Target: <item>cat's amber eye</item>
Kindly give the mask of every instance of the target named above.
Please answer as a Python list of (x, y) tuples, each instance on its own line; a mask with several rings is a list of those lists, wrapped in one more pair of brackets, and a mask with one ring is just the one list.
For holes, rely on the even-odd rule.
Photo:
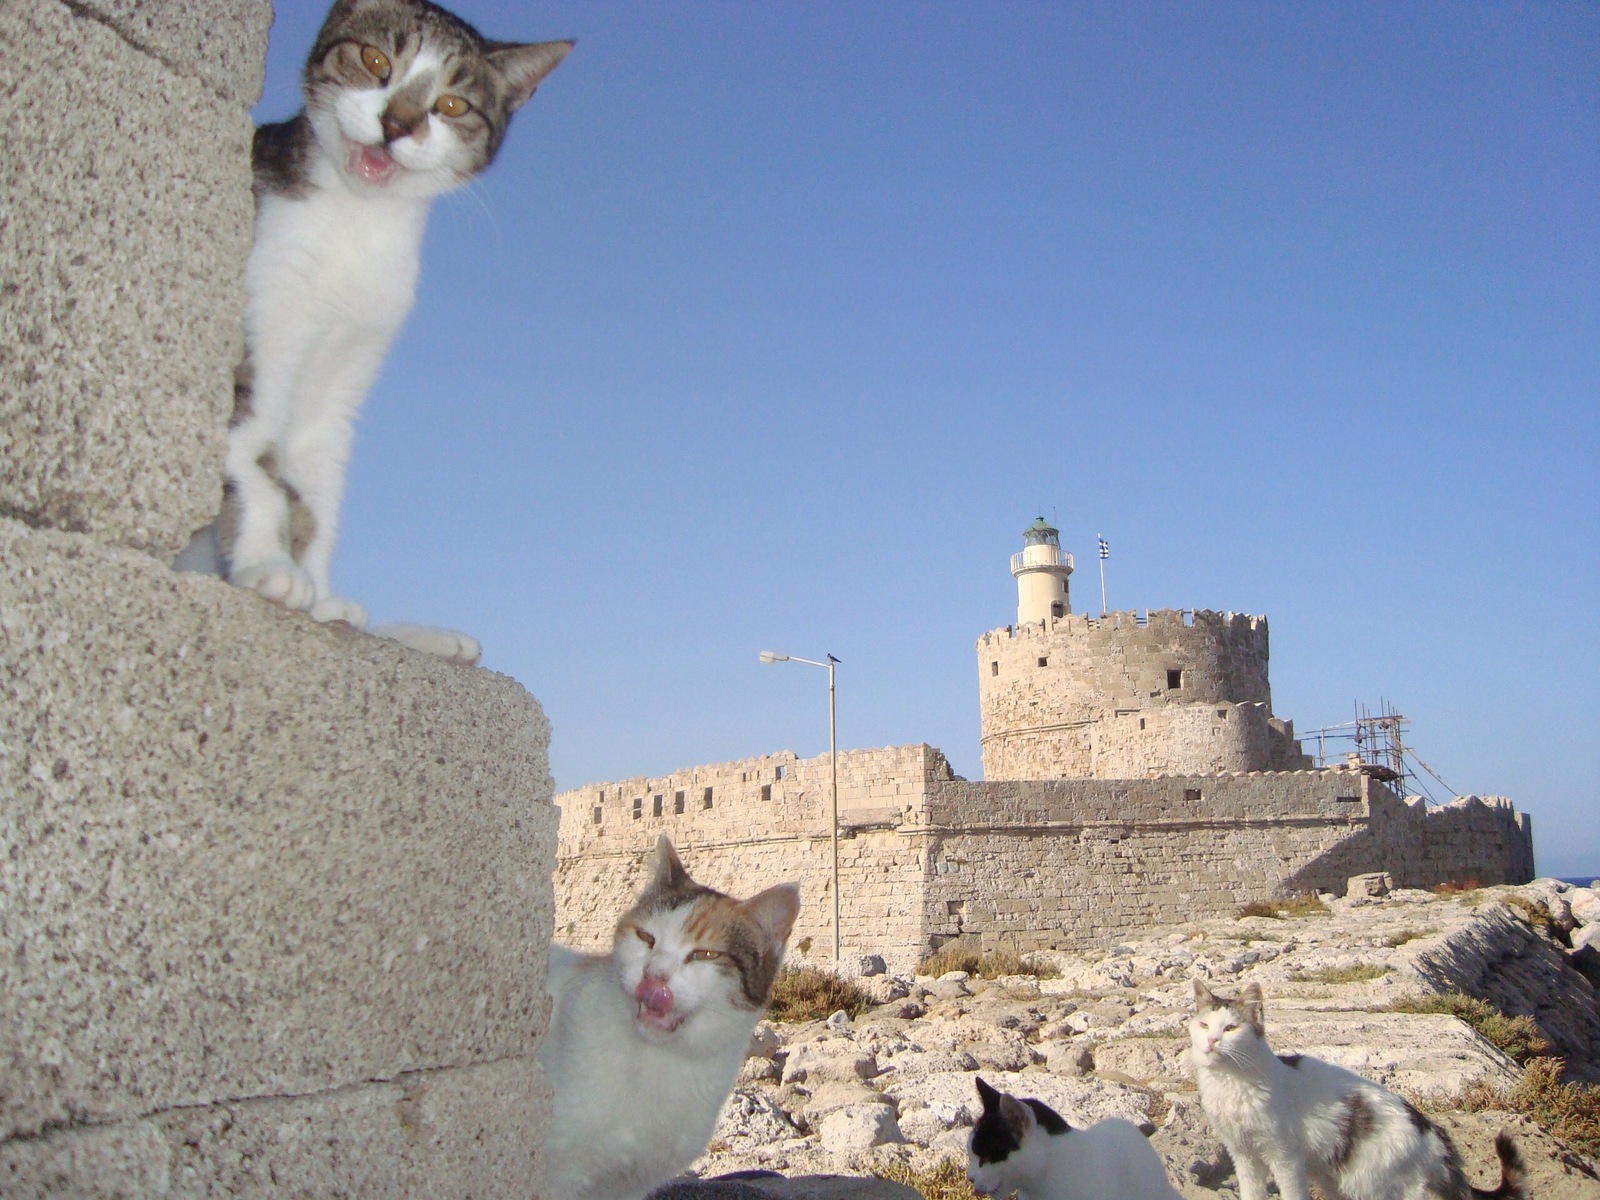
[(648, 947), (654, 948), (656, 940), (654, 936), (648, 932), (638, 927), (634, 927), (634, 931), (638, 938)]
[(710, 949), (699, 948), (694, 950), (687, 956), (686, 961), (690, 962), (703, 961), (712, 961), (724, 957), (723, 952)]
[(1239, 1027), (1237, 1023), (1230, 1023), (1225, 1025), (1223, 1031), (1224, 1033), (1234, 1031)]
[(363, 46), (361, 50), (361, 60), (366, 69), (382, 83), (387, 83), (391, 73), (391, 60), (382, 52), (373, 46)]
[(457, 118), (465, 116), (471, 111), (472, 107), (470, 103), (462, 97), (451, 94), (446, 94), (439, 97), (434, 106), (435, 111), (448, 118)]

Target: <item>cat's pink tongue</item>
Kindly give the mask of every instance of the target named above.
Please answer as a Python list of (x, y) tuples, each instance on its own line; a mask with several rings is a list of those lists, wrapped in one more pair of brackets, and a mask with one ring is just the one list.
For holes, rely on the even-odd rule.
[(369, 183), (380, 186), (386, 184), (395, 172), (397, 164), (392, 155), (383, 146), (352, 145), (349, 157), (349, 168), (351, 172)]
[(646, 975), (636, 988), (636, 998), (640, 1005), (643, 1013), (658, 1020), (664, 1020), (670, 1016), (673, 1008), (673, 993), (664, 980)]

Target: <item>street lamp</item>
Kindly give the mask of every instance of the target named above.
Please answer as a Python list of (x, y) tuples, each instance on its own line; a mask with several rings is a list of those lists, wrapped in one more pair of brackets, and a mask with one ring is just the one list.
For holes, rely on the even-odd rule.
[(826, 661), (817, 661), (765, 650), (760, 652), (759, 659), (765, 664), (791, 661), (825, 668), (828, 672), (831, 787), (831, 822), (830, 835), (832, 858), (832, 881), (833, 903), (832, 913), (833, 957), (836, 967), (841, 960), (839, 856), (838, 845), (838, 786), (837, 771), (835, 665), (841, 661), (830, 653), (826, 657)]

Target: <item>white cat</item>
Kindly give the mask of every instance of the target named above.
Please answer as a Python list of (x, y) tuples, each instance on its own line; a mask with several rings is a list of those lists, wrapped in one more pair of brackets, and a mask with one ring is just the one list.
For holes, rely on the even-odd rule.
[(741, 902), (693, 881), (667, 838), (662, 835), (653, 854), (650, 881), (617, 924), (609, 956), (584, 955), (554, 944), (550, 949), (551, 1024), (539, 1055), (555, 1090), (553, 1111), (545, 1146), (547, 1185), (541, 1200), (636, 1200), (679, 1172), (703, 1152), (744, 1059), (753, 1029), (766, 1003), (800, 904), (796, 886), (782, 883)]
[(1203, 1109), (1232, 1158), (1239, 1178), (1240, 1200), (1265, 1200), (1269, 1174), (1284, 1200), (1309, 1200), (1308, 1183), (1315, 1185), (1327, 1200), (1460, 1200), (1494, 1197), (1506, 1200), (1523, 1197), (1523, 1165), (1512, 1139), (1503, 1130), (1494, 1141), (1503, 1174), (1498, 1189), (1483, 1192), (1467, 1183), (1458, 1154), (1448, 1137), (1411, 1104), (1388, 1090), (1341, 1067), (1304, 1055), (1275, 1056), (1264, 1039), (1264, 1003), (1259, 985), (1249, 984), (1235, 1000), (1216, 995), (1197, 979), (1193, 985), (1197, 1011), (1190, 1023), (1191, 1048)]
[(1038, 1099), (1020, 1099), (995, 1089), (980, 1077), (975, 1080), (984, 1106), (969, 1141), (967, 1177), (978, 1195), (1003, 1197), (1015, 1190), (1018, 1200), (1182, 1200), (1168, 1180), (1163, 1163), (1139, 1128), (1126, 1120), (1107, 1118), (1086, 1129), (1076, 1129)]
[[(366, 625), (364, 608), (331, 592), (330, 566), (355, 417), (392, 340), (412, 306), (425, 224), (433, 199), (473, 179), (493, 161), (513, 114), (572, 47), (570, 42), (499, 44), (427, 0), (336, 0), (308, 58), (303, 83), (305, 110), (290, 120), (256, 130), (253, 159), (257, 207), (255, 241), (247, 266), (246, 355), (237, 374), (234, 417), (225, 462), (226, 497), (217, 523), (199, 532), (175, 565), (180, 569), (209, 569), (215, 558), (232, 582), (320, 620)], [(477, 644), (465, 636), (414, 625), (377, 631), (446, 657), (476, 661)]]

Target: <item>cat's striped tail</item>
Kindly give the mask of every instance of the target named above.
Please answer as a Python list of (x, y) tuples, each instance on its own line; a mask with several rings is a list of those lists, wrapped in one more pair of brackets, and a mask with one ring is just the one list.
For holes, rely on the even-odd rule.
[(1525, 1200), (1526, 1166), (1511, 1136), (1507, 1130), (1501, 1129), (1496, 1135), (1494, 1147), (1501, 1166), (1501, 1183), (1495, 1190), (1471, 1189), (1471, 1195), (1477, 1200)]

